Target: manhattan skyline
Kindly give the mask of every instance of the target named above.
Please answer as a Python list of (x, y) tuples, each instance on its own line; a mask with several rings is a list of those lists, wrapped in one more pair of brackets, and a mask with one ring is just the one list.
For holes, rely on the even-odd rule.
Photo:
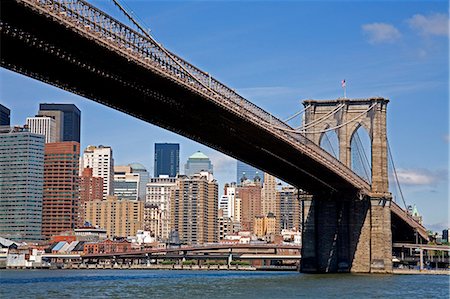
[[(416, 204), (428, 228), (439, 229), (448, 226), (448, 55), (448, 8), (446, 2), (384, 2), (380, 4), (359, 2), (284, 2), (280, 4), (273, 2), (153, 2), (127, 1), (151, 29), (157, 40), (169, 49), (213, 75), (259, 106), (283, 119), (302, 109), (299, 99), (334, 99), (342, 96), (341, 80), (346, 79), (348, 98), (364, 98), (372, 96), (383, 96), (392, 100), (388, 106), (388, 136), (407, 203)], [(205, 153), (212, 161), (221, 191), (224, 183), (235, 181), (236, 162), (223, 154), (170, 132), (51, 86), (2, 69), (0, 102), (11, 109), (11, 124), (24, 125), (25, 118), (36, 114), (40, 103), (74, 103), (82, 112), (82, 150), (88, 145), (110, 145), (114, 150), (115, 165), (124, 165), (135, 162), (143, 163), (149, 172), (153, 173), (153, 144), (160, 142), (180, 143), (180, 164), (184, 164), (189, 156), (199, 150)], [(122, 20), (124, 19), (108, 1), (93, 1), (96, 5)]]

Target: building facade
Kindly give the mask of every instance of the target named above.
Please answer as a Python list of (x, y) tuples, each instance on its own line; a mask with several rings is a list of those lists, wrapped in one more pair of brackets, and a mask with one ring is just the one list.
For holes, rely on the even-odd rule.
[(100, 200), (85, 202), (85, 214), (84, 219), (89, 222), (93, 226), (97, 226), (106, 230), (109, 238), (135, 236), (138, 230), (141, 230), (143, 226), (144, 206), (144, 202), (133, 200), (120, 200), (114, 196), (109, 196), (104, 200)]
[(10, 109), (1, 104), (0, 105), (0, 126), (10, 126)]
[(198, 244), (218, 242), (219, 231), (218, 226), (218, 184), (211, 174), (207, 172), (202, 172), (193, 176), (180, 176), (177, 180), (177, 185), (174, 194), (174, 200), (171, 206), (171, 227), (178, 232), (180, 241), (186, 244)]
[(277, 206), (278, 224), (277, 229), (280, 233), (282, 230), (300, 230), (301, 220), (301, 201), (298, 195), (298, 192), (296, 188), (289, 186), (283, 188), (277, 192)]
[(213, 172), (213, 166), (210, 160), (206, 155), (199, 151), (189, 157), (186, 164), (185, 165), (185, 175), (188, 176), (192, 176), (201, 172), (208, 172), (212, 174)]
[(78, 217), (79, 197), (79, 173), (80, 147), (79, 142), (60, 142), (56, 143), (45, 143), (44, 174), (43, 205), (42, 212), (42, 233), (44, 237), (48, 239), (52, 236), (66, 231), (70, 231), (76, 228), (80, 221)]
[(148, 217), (146, 223), (153, 223), (154, 225), (159, 224), (158, 228), (152, 226), (152, 229), (145, 229), (152, 231), (158, 239), (165, 241), (169, 239), (171, 229), (171, 207), (173, 200), (174, 192), (176, 185), (176, 178), (170, 177), (167, 175), (161, 175), (160, 177), (154, 178), (150, 178), (149, 183), (147, 183), (146, 202), (149, 206), (155, 206), (146, 214)]
[(180, 148), (179, 144), (173, 143), (155, 143), (154, 162), (154, 177), (158, 177), (161, 175), (167, 175), (170, 177), (176, 177), (179, 173), (179, 154)]
[(254, 233), (257, 237), (258, 238), (263, 238), (264, 236), (271, 235), (280, 234), (277, 231), (276, 217), (271, 213), (267, 214), (269, 215), (261, 216), (256, 216), (254, 220)]
[(53, 143), (59, 141), (57, 140), (56, 129), (56, 122), (54, 118), (45, 116), (38, 116), (34, 117), (30, 117), (26, 119), (26, 125), (27, 125), (30, 132), (43, 135), (45, 136), (45, 143)]
[(241, 229), (245, 231), (253, 231), (254, 221), (256, 216), (262, 216), (261, 195), (261, 184), (257, 179), (255, 182), (246, 181), (244, 184), (238, 187), (236, 196), (240, 199), (241, 210), (240, 213), (240, 219)]
[(146, 185), (148, 182), (148, 173), (144, 166), (138, 163), (134, 163), (126, 166), (114, 166), (114, 174), (113, 195), (123, 199), (140, 200), (145, 201), (146, 191)]
[(42, 237), (42, 207), (44, 175), (44, 136), (32, 133), (26, 129), (17, 127), (13, 128), (3, 127), (0, 132), (0, 236), (19, 241), (27, 241), (40, 240)]
[(85, 202), (97, 200), (101, 200), (103, 197), (103, 179), (100, 177), (93, 177), (93, 172), (92, 168), (84, 168), (79, 179), (79, 227), (84, 226), (85, 222), (84, 216), (84, 212)]
[(88, 167), (92, 169), (92, 173), (94, 177), (101, 177), (103, 180), (103, 198), (106, 199), (106, 197), (113, 194), (114, 170), (113, 152), (112, 148), (108, 146), (88, 146), (84, 151), (81, 166), (83, 169)]
[(266, 216), (270, 213), (274, 214), (276, 217), (277, 213), (276, 209), (277, 195), (277, 185), (276, 178), (273, 176), (265, 172), (264, 177), (264, 181), (262, 189), (261, 199), (262, 203), (262, 215)]
[(51, 116), (55, 117), (57, 129), (59, 138), (58, 142), (69, 141), (74, 141), (80, 143), (81, 121), (81, 111), (73, 104), (64, 104), (42, 103), (39, 107), (38, 115)]

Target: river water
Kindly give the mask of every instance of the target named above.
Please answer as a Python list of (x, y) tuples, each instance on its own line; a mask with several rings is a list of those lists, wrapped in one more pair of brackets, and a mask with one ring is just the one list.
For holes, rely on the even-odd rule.
[(0, 275), (0, 298), (187, 298), (235, 298), (356, 298), (449, 298), (449, 277), (445, 275), (372, 275), (331, 274), (321, 275), (302, 274), (295, 272), (266, 272), (254, 271), (250, 272), (234, 271), (191, 271), (139, 270), (1, 270)]

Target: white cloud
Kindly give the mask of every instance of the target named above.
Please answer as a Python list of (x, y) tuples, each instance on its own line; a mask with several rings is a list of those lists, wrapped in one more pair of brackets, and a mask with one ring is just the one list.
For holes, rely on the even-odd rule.
[(373, 23), (369, 24), (364, 24), (362, 27), (364, 34), (367, 36), (369, 43), (373, 44), (384, 43), (392, 43), (400, 39), (401, 35), (398, 29), (391, 24), (383, 23)]
[(413, 17), (407, 20), (407, 22), (412, 29), (417, 30), (420, 35), (427, 36), (433, 35), (442, 36), (448, 36), (449, 32), (449, 17), (445, 14), (437, 13), (430, 15), (426, 16), (419, 14), (414, 15)]
[(397, 174), (400, 184), (409, 185), (434, 185), (445, 178), (448, 175), (443, 171), (437, 171), (433, 172), (429, 170), (423, 169), (398, 169)]

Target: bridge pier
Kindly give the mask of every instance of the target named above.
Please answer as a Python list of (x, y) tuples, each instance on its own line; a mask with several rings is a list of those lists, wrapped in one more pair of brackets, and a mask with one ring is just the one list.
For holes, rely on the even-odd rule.
[(327, 196), (323, 195), (302, 200), (303, 215), (301, 272), (310, 273), (328, 273), (345, 272), (368, 273), (392, 273), (392, 244), (390, 210), (390, 198), (377, 197), (358, 199), (344, 195)]

